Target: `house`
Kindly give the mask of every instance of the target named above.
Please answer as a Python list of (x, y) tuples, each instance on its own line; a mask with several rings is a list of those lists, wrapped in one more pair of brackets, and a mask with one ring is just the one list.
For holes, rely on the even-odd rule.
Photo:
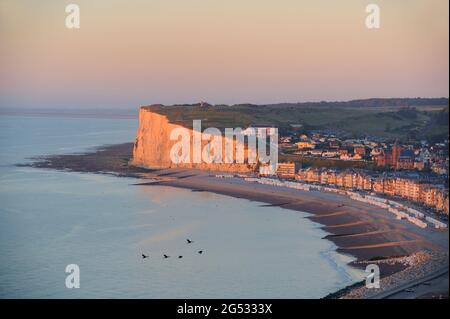
[(411, 150), (401, 150), (401, 151), (397, 159), (395, 167), (398, 169), (414, 169), (415, 156), (413, 151)]
[(316, 143), (308, 140), (303, 140), (296, 143), (298, 149), (314, 149), (316, 147)]
[(296, 167), (295, 163), (278, 163), (277, 170), (277, 176), (281, 178), (295, 178), (296, 168)]
[(354, 147), (354, 154), (362, 155), (360, 156), (362, 157), (366, 155), (366, 148), (363, 146), (358, 146)]

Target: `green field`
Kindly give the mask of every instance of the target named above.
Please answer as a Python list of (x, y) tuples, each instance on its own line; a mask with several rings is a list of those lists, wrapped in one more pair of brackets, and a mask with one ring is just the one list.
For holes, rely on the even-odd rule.
[(191, 105), (180, 105), (166, 106), (156, 105), (147, 107), (154, 111), (168, 116), (171, 122), (181, 124), (188, 127), (192, 127), (192, 120), (202, 120), (202, 127), (216, 127), (222, 129), (226, 127), (247, 127), (251, 125), (272, 125), (279, 128), (281, 133), (286, 133), (293, 130), (292, 124), (301, 124), (304, 131), (315, 130), (327, 130), (350, 137), (374, 136), (389, 139), (399, 139), (403, 141), (417, 141), (425, 139), (431, 141), (441, 141), (447, 138), (449, 133), (448, 104), (448, 99), (371, 99), (355, 101), (343, 102), (292, 103), (265, 105), (250, 105), (252, 104), (203, 106), (197, 104)]

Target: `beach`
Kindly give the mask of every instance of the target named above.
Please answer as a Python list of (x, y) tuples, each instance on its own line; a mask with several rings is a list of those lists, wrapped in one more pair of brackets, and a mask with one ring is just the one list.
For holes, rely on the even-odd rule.
[[(221, 178), (216, 177), (220, 172), (203, 171), (191, 169), (161, 169), (155, 170), (131, 166), (128, 163), (131, 157), (132, 143), (105, 146), (86, 153), (51, 156), (36, 158), (30, 165), (34, 167), (82, 172), (107, 174), (136, 178), (135, 187), (167, 186), (188, 189), (197, 192), (209, 192), (258, 202), (291, 210), (309, 213), (308, 218), (321, 225), (322, 229), (329, 234), (323, 238), (332, 242), (337, 246), (337, 252), (355, 257), (354, 267), (365, 268), (367, 261), (388, 260), (392, 262), (379, 262), (381, 277), (388, 278), (401, 273), (419, 263), (407, 263), (400, 258), (426, 252), (430, 258), (426, 257), (420, 259), (420, 263), (427, 263), (430, 272), (446, 264), (448, 269), (448, 232), (434, 229), (422, 229), (402, 220), (397, 220), (383, 209), (365, 203), (354, 201), (342, 194), (297, 190), (248, 182), (239, 177)], [(362, 297), (367, 297), (366, 293), (358, 295)], [(401, 278), (395, 282), (402, 282)]]

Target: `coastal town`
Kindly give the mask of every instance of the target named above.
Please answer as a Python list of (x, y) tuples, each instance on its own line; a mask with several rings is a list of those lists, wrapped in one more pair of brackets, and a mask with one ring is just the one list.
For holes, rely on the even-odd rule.
[(436, 214), (442, 219), (447, 220), (449, 212), (449, 201), (448, 180), (449, 164), (448, 149), (449, 143), (448, 139), (442, 142), (430, 143), (423, 141), (412, 144), (402, 143), (396, 140), (391, 143), (368, 138), (360, 139), (342, 139), (332, 134), (306, 133), (294, 134), (280, 137), (280, 154), (289, 154), (284, 161), (279, 163), (276, 176), (283, 179), (295, 180), (299, 182), (375, 194), (389, 198), (394, 198), (406, 201), (422, 210), (427, 209)]

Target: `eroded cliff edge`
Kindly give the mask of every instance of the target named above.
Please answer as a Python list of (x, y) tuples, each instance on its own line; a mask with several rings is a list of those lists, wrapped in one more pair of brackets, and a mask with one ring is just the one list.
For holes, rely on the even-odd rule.
[[(191, 159), (190, 163), (183, 163), (177, 164), (172, 162), (170, 155), (171, 148), (178, 141), (174, 140), (170, 140), (170, 135), (173, 129), (184, 128), (188, 130), (191, 138), (191, 148), (192, 146), (192, 129), (178, 124), (171, 123), (166, 115), (158, 113), (150, 107), (141, 107), (139, 113), (139, 125), (133, 150), (133, 156), (130, 164), (136, 166), (154, 169), (173, 168), (192, 168), (206, 170), (243, 173), (254, 172), (257, 168), (256, 164), (240, 163), (210, 163), (193, 163), (191, 151)], [(202, 141), (202, 147), (208, 143), (207, 141)], [(247, 158), (247, 149), (245, 152), (245, 158)], [(223, 139), (225, 144), (225, 137)]]

